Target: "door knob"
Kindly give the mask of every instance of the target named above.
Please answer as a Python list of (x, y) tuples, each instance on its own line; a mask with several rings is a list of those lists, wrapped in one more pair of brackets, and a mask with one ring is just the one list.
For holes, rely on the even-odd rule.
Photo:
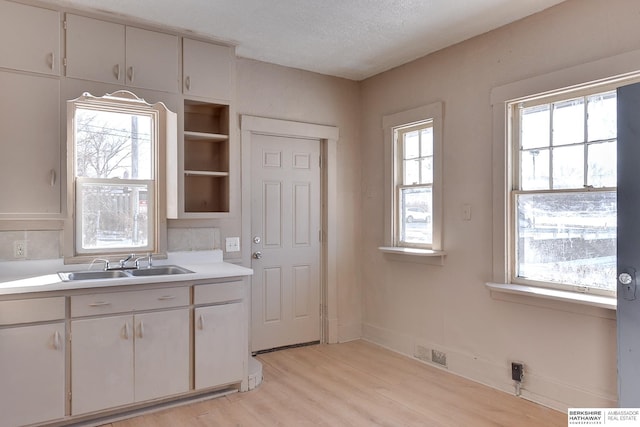
[(255, 252), (254, 252), (252, 256), (253, 256), (254, 259), (261, 259), (262, 257), (262, 253), (259, 251)]

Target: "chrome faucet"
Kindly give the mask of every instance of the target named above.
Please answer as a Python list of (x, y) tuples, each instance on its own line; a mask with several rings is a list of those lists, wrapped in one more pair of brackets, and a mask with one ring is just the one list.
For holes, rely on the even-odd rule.
[(91, 269), (96, 262), (103, 262), (104, 264), (104, 271), (106, 271), (110, 269), (110, 261), (107, 259), (99, 258), (95, 258), (97, 259), (92, 260), (88, 268), (88, 270), (92, 270)]
[(140, 268), (140, 261), (143, 260), (143, 261), (146, 260), (147, 264), (147, 268), (151, 268), (152, 266), (152, 253), (148, 253), (147, 255), (136, 258), (134, 262), (135, 262), (135, 265), (136, 269)]
[(127, 262), (131, 260), (135, 257), (135, 254), (130, 254), (125, 258), (119, 261), (120, 267), (121, 269), (125, 269), (126, 267)]

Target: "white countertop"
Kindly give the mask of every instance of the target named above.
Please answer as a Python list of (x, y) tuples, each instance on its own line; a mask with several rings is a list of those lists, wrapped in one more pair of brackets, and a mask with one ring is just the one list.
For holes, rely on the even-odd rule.
[[(178, 265), (194, 272), (193, 273), (155, 276), (73, 281), (63, 282), (57, 272), (86, 271), (89, 266), (85, 264), (75, 265), (64, 265), (62, 260), (0, 262), (0, 295), (6, 295), (39, 292), (83, 289), (146, 284), (204, 280), (253, 275), (253, 269), (222, 261), (222, 251), (212, 251), (183, 252), (169, 253), (167, 259), (154, 261), (153, 265)], [(99, 270), (98, 266), (94, 266), (93, 270)]]

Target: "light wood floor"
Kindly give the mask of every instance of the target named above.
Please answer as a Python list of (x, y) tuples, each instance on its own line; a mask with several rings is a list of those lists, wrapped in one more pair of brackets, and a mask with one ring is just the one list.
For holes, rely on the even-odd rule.
[(567, 425), (566, 415), (505, 393), (480, 385), (363, 341), (334, 345), (320, 345), (284, 350), (258, 356), (263, 365), (264, 382), (256, 389), (246, 393), (238, 393), (109, 424), (104, 427), (151, 427), (272, 426), (452, 426), (476, 427), (489, 426), (522, 427), (539, 426), (550, 427)]

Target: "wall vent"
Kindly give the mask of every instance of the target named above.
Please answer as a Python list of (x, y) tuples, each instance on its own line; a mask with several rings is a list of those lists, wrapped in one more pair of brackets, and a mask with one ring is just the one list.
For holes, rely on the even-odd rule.
[(447, 359), (446, 354), (447, 353), (433, 349), (431, 351), (431, 361), (436, 364), (440, 365), (444, 367), (447, 367)]

